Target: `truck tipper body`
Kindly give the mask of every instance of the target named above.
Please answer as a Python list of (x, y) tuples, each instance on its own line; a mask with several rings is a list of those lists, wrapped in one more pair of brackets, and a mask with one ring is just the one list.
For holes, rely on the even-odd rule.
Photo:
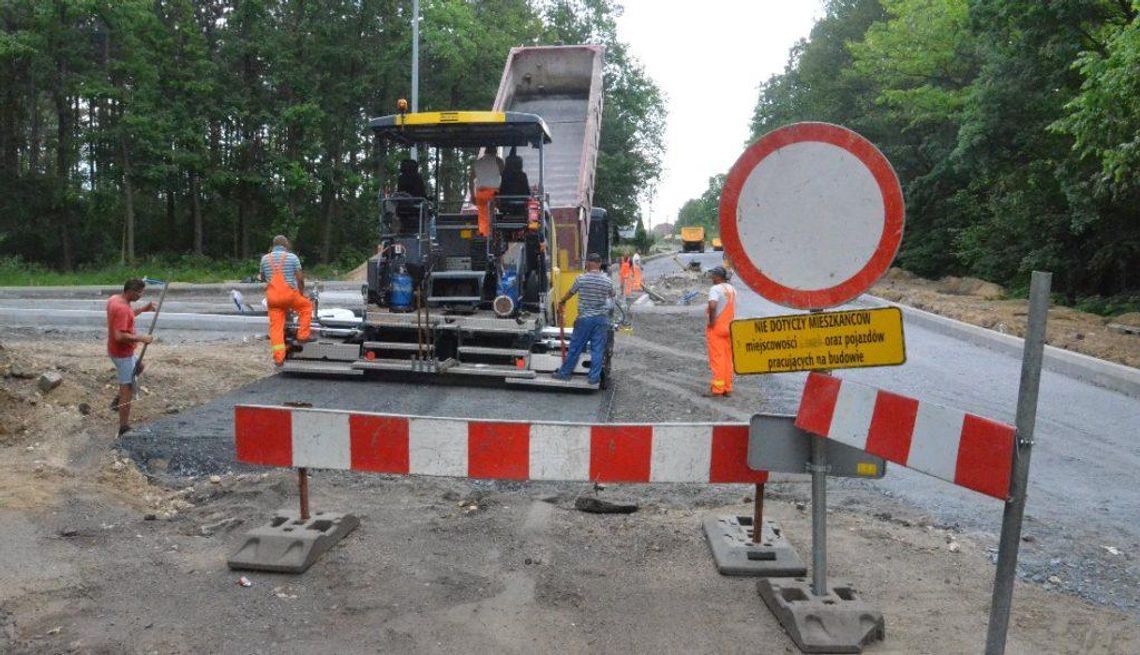
[[(595, 46), (513, 48), (508, 58), (492, 111), (405, 112), (372, 119), (368, 125), (380, 139), (401, 148), (426, 148), (439, 174), (442, 151), (480, 152), (491, 145), (520, 158), (526, 181), (508, 195), (506, 170), (500, 192), (477, 208), (470, 196), (465, 203), (443, 200), (438, 183), (431, 194), (421, 181), (419, 195), (396, 190), (381, 198), (380, 244), (368, 263), (359, 316), (322, 319), (317, 341), (293, 345), (283, 366), (286, 373), (360, 375), (368, 371), (496, 378), (515, 385), (592, 388), (585, 380), (590, 358), (580, 361), (568, 382), (550, 376), (561, 364), (566, 341), (572, 323), (574, 309), (560, 316), (556, 303), (581, 270), (587, 247), (609, 247), (590, 226), (591, 216), (604, 223), (606, 213), (591, 207), (601, 124), (603, 47)], [(612, 340), (603, 367), (602, 387), (608, 382)], [(413, 175), (424, 165), (404, 160)]]
[(681, 230), (682, 252), (705, 252), (705, 232), (703, 227), (683, 227)]
[[(551, 131), (552, 144), (543, 151), (544, 163), (545, 191), (553, 220), (555, 239), (550, 246), (554, 256), (552, 277), (556, 294), (564, 293), (581, 270), (588, 245), (603, 106), (603, 83), (602, 74), (604, 47), (595, 45), (515, 47), (509, 53), (494, 104), (494, 111), (531, 113), (542, 117)], [(537, 151), (531, 150), (523, 155), (524, 169), (538, 170)], [(572, 323), (577, 306), (573, 300), (565, 316), (566, 323)]]

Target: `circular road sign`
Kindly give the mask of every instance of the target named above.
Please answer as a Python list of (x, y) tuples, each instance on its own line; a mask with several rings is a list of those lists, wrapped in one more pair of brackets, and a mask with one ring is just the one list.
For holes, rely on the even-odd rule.
[(887, 270), (899, 247), (904, 225), (904, 201), (898, 178), (886, 158), (872, 143), (849, 129), (827, 123), (797, 123), (766, 134), (742, 154), (727, 176), (719, 207), (720, 232), (725, 250), (741, 279), (760, 295), (776, 303), (797, 309), (818, 309), (841, 305), (867, 290)]

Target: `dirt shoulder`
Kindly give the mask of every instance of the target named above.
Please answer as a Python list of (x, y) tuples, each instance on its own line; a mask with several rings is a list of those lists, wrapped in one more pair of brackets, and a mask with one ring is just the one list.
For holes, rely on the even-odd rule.
[[(719, 576), (713, 568), (699, 523), (705, 514), (750, 513), (750, 486), (626, 485), (596, 490), (589, 484), (519, 483), (315, 472), (311, 485), (316, 509), (356, 512), (363, 525), (304, 575), (247, 574), (254, 586), (242, 587), (224, 564), (245, 531), (266, 521), (274, 510), (295, 504), (295, 477), (282, 470), (167, 482), (147, 476), (115, 449), (114, 419), (109, 412), (111, 370), (98, 339), (3, 341), (0, 404), (6, 420), (0, 447), (0, 581), (0, 653), (430, 652), (521, 653), (543, 651), (577, 653), (705, 652), (796, 652), (758, 597), (752, 580)], [(888, 641), (867, 648), (868, 653), (978, 653), (983, 642), (993, 569), (985, 540), (938, 525), (906, 507), (869, 506), (838, 489), (832, 497), (829, 550), (833, 575), (851, 580), (886, 616)], [(680, 358), (660, 342), (687, 316), (664, 316), (642, 325), (617, 362), (612, 420), (654, 419), (657, 403), (675, 404), (692, 420), (731, 418), (756, 406), (702, 404), (696, 379), (683, 373), (704, 359), (701, 351)], [(1134, 618), (1038, 585), (1018, 583), (1008, 653), (1130, 653), (1140, 651), (1140, 628)], [(161, 344), (147, 352), (151, 365), (136, 413), (141, 420), (180, 411), (268, 374), (265, 343)], [(805, 557), (810, 553), (806, 483), (772, 484), (767, 510)], [(577, 513), (572, 503), (580, 493), (639, 503), (641, 510), (627, 517)], [(53, 366), (65, 377), (59, 388), (41, 394), (34, 375)]]
[[(998, 285), (973, 278), (947, 277), (936, 281), (924, 279), (896, 268), (888, 271), (870, 291), (871, 295), (977, 326), (1024, 338), (1027, 323), (1028, 303), (1026, 299), (1007, 299), (1005, 290)], [(1105, 317), (1062, 306), (1055, 306), (1050, 309), (1046, 343), (1055, 347), (1130, 366), (1140, 368), (1140, 312), (1111, 317)], [(709, 284), (703, 272), (678, 271), (646, 280), (647, 286), (660, 298), (670, 304), (700, 301)]]
[[(871, 289), (870, 294), (898, 303), (1006, 334), (1023, 337), (1027, 328), (1028, 301), (1024, 299), (1005, 299), (1005, 290), (998, 285), (971, 278), (949, 277), (936, 281), (920, 278), (900, 269), (892, 269)], [(1053, 346), (1134, 367), (1140, 367), (1140, 334), (1122, 332), (1109, 326), (1118, 324), (1140, 329), (1140, 312), (1108, 318), (1067, 307), (1055, 306), (1050, 309), (1047, 330), (1047, 343)]]

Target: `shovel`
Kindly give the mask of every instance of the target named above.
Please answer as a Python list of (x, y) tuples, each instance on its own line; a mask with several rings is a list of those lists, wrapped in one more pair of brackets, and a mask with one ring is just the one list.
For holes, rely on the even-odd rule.
[[(168, 282), (148, 277), (144, 277), (144, 282), (148, 284), (162, 284), (162, 290), (160, 294), (160, 298), (153, 317), (148, 329), (147, 334), (152, 336), (155, 329), (158, 317), (162, 307), (169, 284)], [(132, 380), (132, 387), (137, 386), (137, 377), (141, 371), (143, 359), (149, 344), (144, 343), (139, 355), (134, 372), (134, 380)]]

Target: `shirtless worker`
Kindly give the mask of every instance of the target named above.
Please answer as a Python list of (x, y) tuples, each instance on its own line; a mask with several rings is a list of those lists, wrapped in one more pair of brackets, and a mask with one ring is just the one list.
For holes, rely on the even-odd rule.
[(291, 310), (298, 313), (297, 342), (309, 341), (313, 307), (311, 303), (304, 295), (304, 278), (300, 258), (290, 251), (290, 242), (284, 235), (278, 235), (273, 239), (272, 250), (261, 258), (260, 269), (262, 278), (267, 280), (266, 297), (269, 321), (269, 336), (275, 365), (283, 366), (286, 354), (285, 325), (287, 313)]

